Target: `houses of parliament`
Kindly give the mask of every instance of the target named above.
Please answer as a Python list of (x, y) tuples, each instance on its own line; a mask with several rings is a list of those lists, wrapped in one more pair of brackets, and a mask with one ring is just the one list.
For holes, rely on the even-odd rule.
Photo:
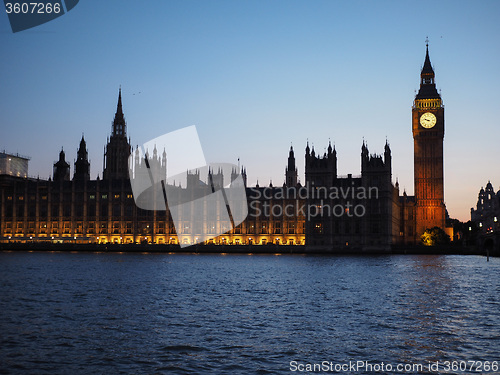
[[(394, 245), (417, 244), (425, 230), (436, 226), (445, 229), (445, 215), (443, 169), (444, 110), (441, 97), (436, 88), (434, 71), (431, 64), (427, 45), (424, 63), (420, 76), (420, 87), (412, 106), (412, 130), (414, 142), (414, 196), (401, 195), (398, 183), (392, 184), (392, 159), (390, 145), (386, 142), (381, 155), (371, 154), (364, 142), (361, 146), (361, 175), (339, 176), (337, 172), (337, 156), (335, 148), (330, 144), (322, 155), (307, 145), (305, 151), (305, 184), (299, 184), (294, 148), (290, 147), (285, 173), (285, 180), (282, 186), (246, 186), (246, 172), (244, 168), (233, 173), (242, 175), (247, 195), (248, 215), (242, 223), (207, 241), (214, 244), (266, 245), (270, 243), (280, 245), (299, 245), (343, 251), (358, 250), (388, 250)], [(134, 152), (127, 137), (127, 130), (120, 89), (116, 111), (105, 151), (102, 177), (92, 180), (85, 139), (81, 138), (72, 175), (64, 151), (60, 151), (51, 179), (30, 178), (27, 174), (27, 159), (18, 155), (0, 154), (0, 242), (137, 243), (194, 245), (198, 237), (210, 232), (212, 219), (209, 214), (206, 224), (202, 227), (176, 230), (170, 210), (143, 210), (136, 205), (129, 177), (129, 158)], [(149, 159), (149, 167), (166, 171), (169, 151), (155, 149)], [(187, 185), (183, 189), (206, 189), (208, 185), (194, 171), (188, 171)], [(209, 178), (233, 178), (211, 170)], [(265, 206), (278, 209), (264, 210)]]

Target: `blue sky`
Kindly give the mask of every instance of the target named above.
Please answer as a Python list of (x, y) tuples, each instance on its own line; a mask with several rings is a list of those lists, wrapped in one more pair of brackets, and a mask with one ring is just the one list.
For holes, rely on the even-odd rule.
[(391, 145), (393, 158), (393, 176), (409, 194), (413, 194), (413, 142), (411, 130), (411, 107), (425, 55), (425, 37), (429, 37), (430, 56), (445, 106), (445, 200), (451, 216), (468, 221), (470, 207), (475, 205), (479, 188), (491, 180), (496, 190), (500, 185), (498, 159), (500, 80), (498, 65), (500, 58), (500, 2), (496, 1), (205, 1), (153, 1), (83, 0), (69, 13), (41, 26), (14, 34), (10, 30), (7, 15), (0, 16), (0, 149), (31, 156), (30, 175), (48, 178), (62, 146), (73, 163), (81, 135), (85, 133), (91, 160), (91, 177), (102, 174), (103, 147), (110, 132), (120, 84), (129, 135), (134, 146), (171, 131), (196, 124), (207, 161), (241, 163), (247, 167), (249, 184), (282, 184), (290, 143), (294, 146), (300, 177), (304, 181), (304, 150), (307, 138), (317, 152), (323, 152), (330, 138), (337, 148), (339, 174), (359, 174), (361, 145), (364, 137), (371, 153), (382, 153), (386, 137)]

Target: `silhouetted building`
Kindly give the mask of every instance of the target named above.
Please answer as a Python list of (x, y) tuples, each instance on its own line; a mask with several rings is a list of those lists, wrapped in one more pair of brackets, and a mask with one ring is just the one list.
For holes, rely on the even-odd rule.
[(485, 188), (481, 188), (476, 205), (476, 209), (471, 208), (471, 221), (474, 222), (478, 230), (477, 245), (486, 249), (493, 253), (500, 254), (500, 189), (496, 193), (490, 181), (489, 180)]
[(353, 249), (374, 250), (388, 249), (399, 240), (399, 228), (397, 224), (399, 220), (399, 213), (397, 209), (399, 190), (392, 185), (391, 178), (391, 152), (388, 143), (386, 143), (383, 156), (377, 155), (369, 155), (368, 146), (363, 142), (361, 149), (361, 176), (354, 176), (350, 174), (346, 176), (337, 176), (337, 157), (336, 150), (329, 144), (327, 151), (321, 156), (316, 155), (314, 148), (310, 151), (309, 144), (306, 148), (305, 165), (306, 186), (309, 192), (307, 202), (309, 218), (306, 222), (306, 244), (310, 246), (316, 246), (343, 250)]
[(478, 195), (478, 200), (476, 205), (476, 209), (471, 208), (471, 221), (475, 222), (483, 233), (488, 233), (499, 230), (500, 226), (500, 190), (495, 192), (490, 181), (489, 180), (485, 188), (482, 187)]
[[(337, 172), (337, 152), (330, 142), (323, 155), (317, 155), (307, 142), (305, 153), (305, 185), (299, 182), (294, 150), (290, 147), (283, 186), (246, 186), (247, 176), (245, 167), (229, 170), (226, 177), (220, 168), (216, 170), (209, 169), (207, 177), (202, 177), (199, 170), (187, 171), (185, 186), (154, 184), (149, 192), (134, 198), (128, 173), (138, 180), (150, 181), (152, 175), (166, 182), (168, 156), (165, 150), (145, 150), (145, 157), (141, 159), (139, 149), (133, 151), (128, 138), (120, 88), (116, 112), (112, 123), (111, 134), (104, 149), (103, 179), (90, 180), (90, 164), (85, 140), (82, 136), (74, 165), (73, 180), (70, 179), (70, 166), (62, 149), (54, 166), (53, 181), (27, 178), (27, 158), (25, 174), (1, 172), (0, 181), (0, 241), (54, 241), (140, 243), (175, 243), (192, 244), (209, 234), (228, 232), (207, 241), (216, 244), (300, 244), (315, 248), (334, 249), (341, 251), (387, 249), (394, 244), (413, 244), (419, 242), (423, 230), (436, 226), (445, 229), (445, 215), (443, 177), (444, 110), (440, 96), (436, 89), (427, 45), (425, 61), (421, 73), (420, 89), (415, 98), (412, 109), (412, 123), (414, 142), (415, 196), (399, 195), (399, 183), (392, 184), (392, 159), (390, 146), (387, 141), (382, 155), (370, 154), (365, 141), (361, 147), (361, 175), (339, 176)], [(221, 214), (207, 206), (200, 214), (204, 219), (202, 224), (193, 229), (183, 218), (190, 213), (181, 211), (181, 206), (168, 208), (168, 201), (161, 204), (165, 188), (182, 202), (207, 195), (236, 179), (241, 174), (247, 194), (248, 216), (244, 222), (232, 229), (217, 221)], [(154, 210), (139, 209), (136, 204), (152, 198), (159, 198)], [(175, 229), (173, 216), (184, 224)], [(183, 210), (189, 210), (189, 205), (183, 205)]]

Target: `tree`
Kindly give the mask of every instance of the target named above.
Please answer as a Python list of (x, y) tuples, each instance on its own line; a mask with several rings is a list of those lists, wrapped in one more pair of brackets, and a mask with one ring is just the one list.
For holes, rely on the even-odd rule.
[(422, 243), (426, 246), (433, 246), (449, 244), (450, 243), (450, 239), (449, 235), (444, 232), (444, 230), (436, 226), (432, 228), (428, 229), (422, 234), (421, 239)]

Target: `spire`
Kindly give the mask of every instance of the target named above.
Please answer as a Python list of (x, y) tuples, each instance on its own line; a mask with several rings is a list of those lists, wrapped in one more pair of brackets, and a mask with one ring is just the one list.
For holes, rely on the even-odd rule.
[(62, 146), (59, 156), (59, 162), (65, 162), (65, 153), (63, 149), (63, 148)]
[(121, 88), (120, 86), (116, 113), (112, 124), (112, 130), (111, 135), (108, 139), (107, 146), (105, 147), (105, 151), (103, 167), (103, 180), (114, 179), (125, 179), (129, 177), (129, 171), (128, 158), (131, 153), (131, 147), (126, 134), (126, 122), (124, 117), (122, 105)]
[(426, 54), (423, 66), (421, 72), (420, 88), (418, 93), (415, 99), (439, 99), (440, 97), (435, 85), (435, 74), (430, 61), (428, 45), (428, 39), (426, 39)]
[(121, 90), (121, 86), (120, 86), (118, 99), (117, 108), (113, 122), (112, 127), (112, 136), (126, 137), (126, 124), (123, 111), (122, 104)]
[(361, 149), (361, 169), (362, 175), (366, 168), (369, 160), (369, 153), (367, 145), (366, 146), (365, 141), (363, 137), (363, 141)]
[(392, 168), (392, 163), (391, 150), (387, 139), (386, 137), (386, 141), (384, 149), (384, 162), (389, 171), (390, 172)]
[(423, 67), (421, 72), (421, 76), (426, 75), (432, 76), (433, 79), (434, 77), (434, 73), (430, 60), (428, 46), (428, 39), (426, 39), (426, 55)]
[(82, 137), (80, 143), (79, 148), (77, 152), (78, 154), (78, 156), (79, 158), (81, 154), (82, 156), (87, 154), (86, 146), (86, 142), (84, 138), (84, 136), (82, 133)]
[(296, 167), (293, 146), (290, 147), (290, 148), (287, 167), (285, 169), (285, 182), (286, 186), (288, 186), (292, 187), (297, 185), (297, 169)]
[(121, 86), (120, 84), (119, 93), (117, 108), (117, 114), (119, 113), (123, 115), (122, 107), (121, 90)]
[(86, 147), (86, 142), (82, 133), (82, 138), (80, 142), (79, 148), (77, 151), (77, 158), (74, 164), (74, 179), (85, 180), (90, 180), (90, 164), (88, 160), (88, 153)]

